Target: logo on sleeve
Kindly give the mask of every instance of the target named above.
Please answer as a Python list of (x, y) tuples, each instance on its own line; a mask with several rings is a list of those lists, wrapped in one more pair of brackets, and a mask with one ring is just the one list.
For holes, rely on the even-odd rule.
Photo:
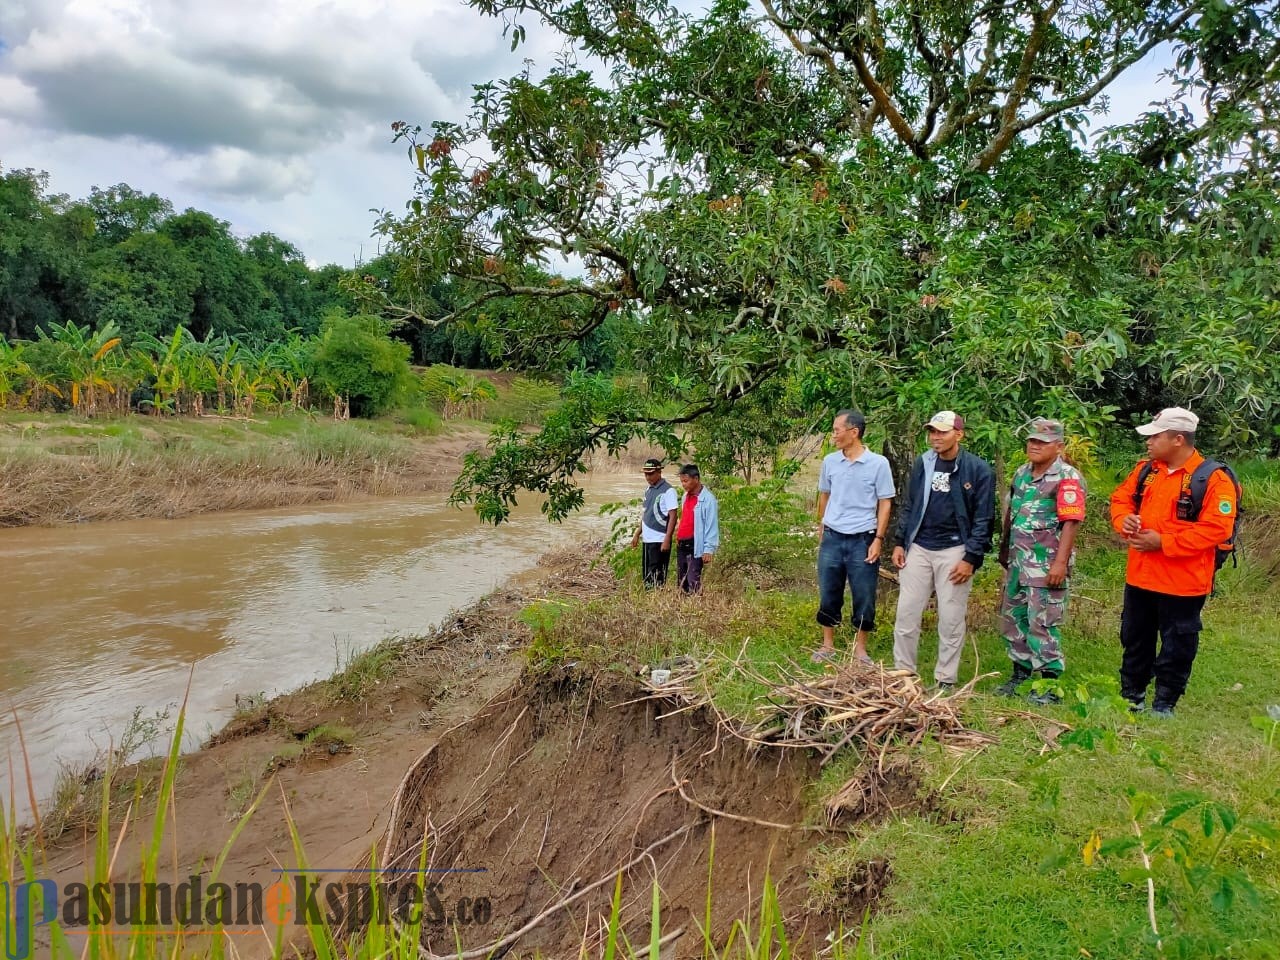
[(1220, 513), (1224, 515), (1230, 515), (1232, 511), (1232, 507), (1230, 501), (1224, 499), (1219, 502), (1218, 508)]

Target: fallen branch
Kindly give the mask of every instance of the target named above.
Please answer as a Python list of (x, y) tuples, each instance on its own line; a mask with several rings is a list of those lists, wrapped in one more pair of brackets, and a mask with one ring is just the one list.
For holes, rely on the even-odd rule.
[(616, 870), (610, 872), (598, 880), (562, 899), (541, 912), (517, 930), (490, 944), (470, 950), (442, 955), (433, 953), (419, 944), (418, 950), (421, 960), (473, 960), (500, 954), (555, 913), (597, 889), (613, 881), (619, 873), (624, 873), (645, 859), (656, 849), (665, 845), (698, 825), (696, 821), (685, 825), (651, 844), (637, 856)]

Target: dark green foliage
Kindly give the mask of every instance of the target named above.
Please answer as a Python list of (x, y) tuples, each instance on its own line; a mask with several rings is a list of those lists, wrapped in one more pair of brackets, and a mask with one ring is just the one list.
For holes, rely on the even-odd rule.
[(95, 187), (84, 202), (47, 194), (48, 176), (28, 169), (0, 173), (0, 335), (12, 340), (33, 340), (38, 330), (69, 321), (100, 329), (113, 322), (125, 337), (169, 336), (181, 325), (200, 338), (229, 335), (258, 346), (283, 339), (292, 331), (313, 336), (327, 310), (353, 304), (338, 282), (349, 272), (333, 265), (312, 271), (298, 248), (268, 232), (242, 242), (231, 235), (229, 225), (195, 209), (175, 214), (169, 200), (119, 184), (106, 189)]
[(90, 307), (101, 325), (113, 321), (124, 335), (131, 338), (148, 335), (164, 337), (192, 317), (199, 276), (191, 261), (168, 235), (140, 231), (127, 237), (121, 243), (103, 250), (94, 258), (88, 292)]
[[(698, 10), (660, 0), (620, 6), (603, 0), (473, 0), (472, 6), (505, 20), (518, 42), (524, 17), (539, 17), (562, 35), (569, 52), (539, 79), (527, 72), (479, 86), (466, 122), (395, 128), (416, 162), (418, 186), (405, 217), (381, 222), (408, 277), (425, 290), (451, 284), (454, 315), (473, 321), (517, 363), (561, 362), (617, 317), (614, 358), (680, 403), (678, 411), (582, 405), (579, 428), (556, 422), (555, 457), (533, 436), (502, 446), (499, 468), (473, 473), (483, 504), (528, 480), (541, 490), (572, 479), (567, 437), (602, 447), (706, 418), (702, 443), (771, 417), (768, 402), (739, 415), (736, 407), (777, 382), (771, 396), (807, 395), (814, 403), (769, 425), (770, 439), (801, 430), (850, 403), (874, 414), (899, 475), (918, 448), (919, 425), (936, 408), (963, 409), (985, 447), (1005, 447), (1032, 416), (1051, 414), (1093, 440), (1175, 402), (1200, 412), (1206, 442), (1218, 448), (1279, 450), (1280, 368), (1269, 360), (1279, 339), (1280, 164), (1272, 113), (1280, 94), (1280, 12), (1275, 1), (1183, 6), (1105, 0), (1084, 4), (872, 1), (850, 4), (724, 0)], [(1089, 131), (1113, 84), (1149, 68), (1158, 49), (1173, 53), (1166, 100), (1127, 125)], [(560, 257), (581, 262), (581, 275), (557, 280), (545, 272)], [(720, 461), (755, 460), (744, 450), (708, 449)]]

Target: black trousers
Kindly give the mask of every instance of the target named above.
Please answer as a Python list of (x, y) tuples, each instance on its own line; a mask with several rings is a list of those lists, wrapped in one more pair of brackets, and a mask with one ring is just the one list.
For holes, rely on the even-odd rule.
[(694, 538), (677, 540), (677, 575), (680, 588), (686, 593), (699, 593), (701, 589), (701, 578), (703, 567), (703, 560), (701, 556), (694, 554)]
[[(1122, 695), (1134, 702), (1142, 700), (1154, 675), (1155, 681), (1154, 704), (1173, 707), (1185, 691), (1198, 649), (1199, 634), (1202, 628), (1201, 612), (1207, 596), (1175, 596), (1126, 585), (1121, 622), (1122, 663), (1120, 673)], [(1161, 643), (1157, 653), (1157, 634)]]
[(648, 588), (659, 587), (665, 584), (668, 576), (671, 554), (670, 550), (663, 551), (661, 542), (652, 543), (643, 542), (642, 565), (644, 585)]

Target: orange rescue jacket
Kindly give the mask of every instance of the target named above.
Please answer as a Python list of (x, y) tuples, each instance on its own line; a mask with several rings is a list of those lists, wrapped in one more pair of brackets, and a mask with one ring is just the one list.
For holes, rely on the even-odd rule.
[[(1222, 470), (1215, 471), (1209, 478), (1200, 515), (1197, 520), (1179, 520), (1176, 516), (1176, 502), (1184, 490), (1188, 490), (1191, 475), (1205, 459), (1197, 450), (1183, 466), (1171, 472), (1165, 463), (1156, 461), (1143, 497), (1139, 514), (1144, 529), (1154, 530), (1161, 535), (1161, 550), (1147, 553), (1129, 549), (1126, 581), (1129, 585), (1156, 592), (1180, 596), (1209, 595), (1213, 586), (1216, 547), (1230, 539), (1238, 506), (1235, 486)], [(1123, 518), (1135, 512), (1133, 500), (1143, 460), (1111, 495), (1110, 508), (1113, 529), (1120, 534)]]

